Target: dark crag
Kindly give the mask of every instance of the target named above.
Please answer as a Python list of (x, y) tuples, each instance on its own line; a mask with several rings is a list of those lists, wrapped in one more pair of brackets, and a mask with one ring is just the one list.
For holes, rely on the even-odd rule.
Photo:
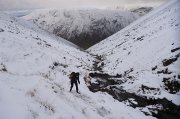
[[(138, 108), (147, 115), (151, 115), (160, 119), (179, 119), (180, 115), (180, 106), (178, 106), (173, 103), (165, 98), (161, 99), (148, 98), (145, 96), (140, 96), (134, 93), (132, 93), (128, 92), (119, 85), (127, 81), (122, 79), (126, 77), (122, 77), (125, 76), (120, 74), (115, 75), (111, 75), (104, 73), (105, 74), (101, 73), (93, 72), (95, 73), (90, 73), (89, 76), (95, 79), (96, 79), (96, 83), (89, 82), (91, 83), (90, 84), (88, 88), (93, 92), (97, 92), (99, 91), (106, 92), (111, 95), (114, 99), (116, 99), (121, 102), (124, 102), (125, 104), (129, 103), (129, 106), (131, 106), (134, 108)], [(156, 90), (156, 89), (144, 86), (144, 85), (141, 86), (142, 90), (147, 90), (145, 89), (152, 90)], [(141, 110), (143, 108), (145, 108), (146, 106), (151, 113), (151, 114), (148, 113)], [(128, 77), (130, 77), (129, 75)], [(147, 107), (148, 106), (150, 107)]]

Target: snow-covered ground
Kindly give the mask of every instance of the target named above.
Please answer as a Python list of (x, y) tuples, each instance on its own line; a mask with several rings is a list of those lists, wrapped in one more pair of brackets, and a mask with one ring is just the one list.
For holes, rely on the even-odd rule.
[(135, 13), (119, 10), (99, 9), (43, 9), (41, 10), (36, 10), (26, 16), (22, 17), (25, 19), (32, 21), (36, 24), (41, 28), (45, 30), (55, 34), (72, 42), (86, 49), (87, 48), (104, 39), (113, 34), (117, 32), (137, 19), (140, 16)]
[[(78, 49), (78, 47), (62, 39), (49, 34), (46, 32), (41, 30), (32, 24), (21, 19), (12, 17), (0, 12), (0, 119), (71, 119), (121, 119), (119, 118), (128, 119), (140, 119), (153, 118), (144, 114), (137, 109), (129, 107), (122, 103), (117, 101), (107, 94), (99, 92), (95, 93), (90, 92), (83, 79), (88, 70), (91, 70), (92, 64), (94, 58), (88, 54)], [(79, 87), (81, 94), (76, 94), (74, 90), (70, 94), (69, 89), (69, 82), (68, 75), (73, 71), (80, 72), (80, 79), (81, 83)]]
[(138, 7), (140, 8), (136, 8), (129, 10), (132, 12), (139, 14), (140, 16), (144, 16), (145, 15), (154, 9), (153, 7)]
[[(87, 87), (84, 77), (88, 75), (89, 71), (93, 71), (93, 65), (97, 59), (91, 55), (79, 49), (79, 47), (59, 37), (57, 37), (40, 29), (31, 23), (22, 19), (9, 16), (4, 13), (0, 13), (0, 119), (86, 119), (138, 119), (155, 118), (146, 115), (140, 111), (142, 109), (143, 112), (149, 112), (148, 107), (153, 108), (157, 108), (155, 105), (150, 105), (146, 108), (133, 108), (124, 104), (124, 102), (120, 102), (114, 99), (105, 92), (100, 92), (92, 93)], [(103, 63), (97, 64), (96, 68), (99, 66), (104, 66), (102, 70), (106, 73), (111, 74), (122, 74), (124, 82), (118, 86), (129, 92), (137, 95), (156, 98), (166, 98), (179, 106), (180, 102), (180, 91), (179, 93), (180, 71), (179, 69), (180, 65), (180, 43), (179, 39), (180, 27), (180, 16), (178, 12), (180, 11), (180, 0), (173, 0), (168, 3), (158, 8), (147, 15), (141, 18), (124, 29), (89, 49), (88, 52), (97, 55), (103, 59)], [(80, 79), (81, 83), (79, 87), (81, 94), (77, 94), (74, 88), (72, 92), (69, 92), (70, 85), (68, 75), (73, 71), (80, 72)], [(130, 99), (133, 103), (137, 103), (135, 99)], [(97, 82), (93, 78), (92, 82)]]
[[(180, 0), (173, 0), (166, 4), (165, 4), (139, 19), (119, 32), (111, 36), (99, 43), (91, 47), (88, 51), (93, 54), (96, 54), (103, 57), (104, 63), (103, 71), (107, 73), (114, 74), (122, 74), (125, 76), (126, 82), (121, 85), (126, 91), (149, 97), (160, 98), (166, 98), (176, 104), (180, 105), (180, 94), (179, 90), (180, 80), (180, 49), (180, 41), (179, 37), (180, 29), (180, 13), (179, 15), (180, 7)], [(143, 89), (143, 87), (148, 87), (147, 89)]]

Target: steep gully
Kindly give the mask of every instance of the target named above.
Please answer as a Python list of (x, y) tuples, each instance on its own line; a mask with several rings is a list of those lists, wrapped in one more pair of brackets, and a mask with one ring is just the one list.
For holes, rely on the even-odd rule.
[[(147, 115), (151, 115), (159, 119), (170, 119), (168, 118), (175, 119), (179, 119), (180, 115), (180, 106), (178, 106), (173, 103), (165, 98), (161, 99), (148, 98), (145, 96), (140, 96), (134, 93), (130, 93), (125, 90), (121, 87), (119, 85), (124, 83), (127, 81), (125, 80), (136, 78), (132, 76), (130, 76), (130, 72), (134, 71), (133, 70), (133, 69), (126, 71), (122, 74), (110, 75), (106, 73), (103, 73), (103, 68), (104, 64), (103, 62), (104, 58), (105, 57), (92, 54), (89, 55), (91, 55), (96, 59), (93, 64), (93, 70), (90, 74), (89, 72), (89, 77), (92, 78), (96, 79), (96, 81), (95, 83), (90, 81), (90, 82), (85, 79), (88, 77), (84, 77), (84, 79), (88, 85), (89, 90), (95, 93), (96, 92), (100, 91), (105, 92), (112, 96), (115, 99), (126, 104), (131, 107), (140, 109), (143, 113)], [(142, 85), (142, 90), (154, 90), (153, 88)], [(147, 107), (150, 113), (143, 111), (143, 108)]]

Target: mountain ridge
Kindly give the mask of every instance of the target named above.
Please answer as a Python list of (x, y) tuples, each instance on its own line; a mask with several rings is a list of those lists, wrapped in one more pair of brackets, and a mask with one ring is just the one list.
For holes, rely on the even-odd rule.
[(43, 29), (66, 39), (72, 42), (81, 47), (86, 49), (96, 43), (111, 35), (120, 30), (135, 20), (140, 17), (136, 14), (131, 12), (118, 10), (111, 10), (91, 9), (78, 9), (66, 10), (60, 9), (62, 10), (54, 9), (50, 10), (46, 9), (48, 10), (37, 10), (28, 15), (23, 17), (24, 18), (33, 22)]

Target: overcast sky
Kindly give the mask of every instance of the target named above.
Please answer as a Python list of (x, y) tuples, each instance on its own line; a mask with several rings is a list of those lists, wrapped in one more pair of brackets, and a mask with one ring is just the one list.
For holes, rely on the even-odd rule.
[(86, 7), (95, 8), (102, 8), (118, 6), (128, 7), (129, 6), (144, 6), (142, 5), (148, 6), (152, 6), (161, 4), (164, 2), (169, 1), (167, 0), (0, 0), (0, 10), (14, 10), (18, 9), (18, 10), (22, 9), (26, 9), (43, 8), (74, 8), (79, 7), (88, 8)]

